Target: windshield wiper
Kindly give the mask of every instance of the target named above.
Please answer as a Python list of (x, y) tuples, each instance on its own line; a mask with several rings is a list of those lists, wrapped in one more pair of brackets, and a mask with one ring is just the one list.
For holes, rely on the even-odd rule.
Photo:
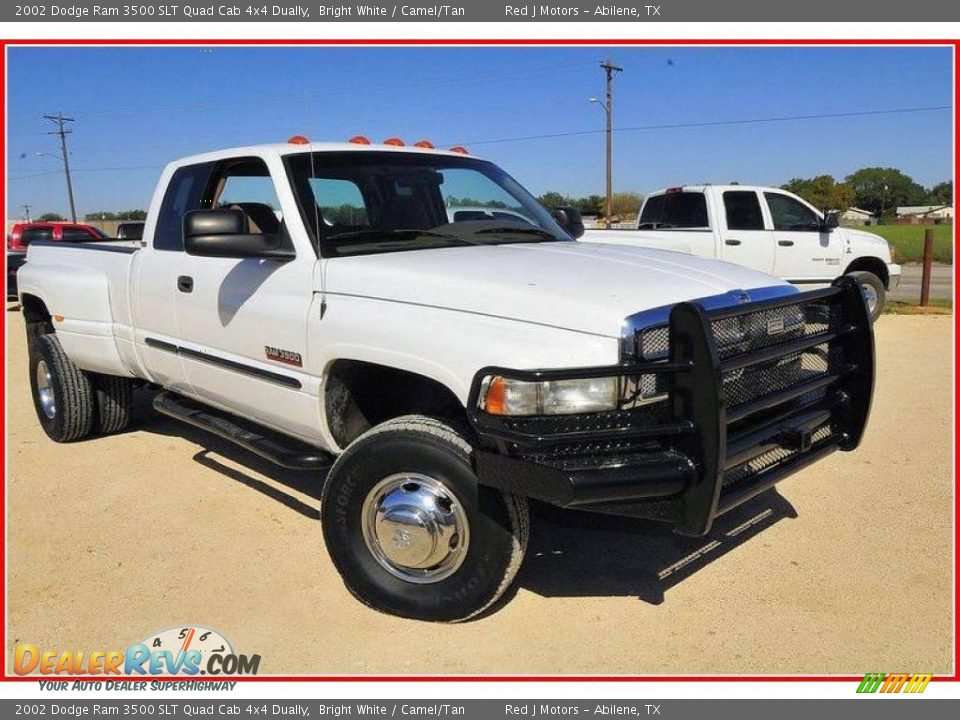
[(529, 234), (536, 235), (553, 240), (560, 240), (552, 233), (541, 228), (531, 226), (527, 227), (503, 226), (505, 227), (498, 227), (481, 229), (474, 232), (475, 235), (492, 234)]
[(385, 229), (379, 230), (369, 229), (343, 232), (331, 235), (327, 235), (325, 239), (334, 241), (345, 240), (357, 240), (387, 238), (399, 236), (408, 236), (412, 239), (422, 236), (440, 238), (454, 241), (464, 245), (481, 245), (486, 243), (471, 240), (458, 236), (424, 229), (408, 228), (400, 229)]

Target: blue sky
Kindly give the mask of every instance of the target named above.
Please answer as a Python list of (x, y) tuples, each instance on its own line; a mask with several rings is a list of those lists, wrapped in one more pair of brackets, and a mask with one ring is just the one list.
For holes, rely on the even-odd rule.
[[(8, 216), (19, 216), (21, 203), (31, 203), (34, 212), (66, 212), (65, 188), (59, 160), (35, 154), (59, 149), (42, 114), (61, 111), (76, 118), (69, 141), (79, 213), (147, 207), (162, 165), (179, 156), (235, 145), (279, 141), (299, 132), (317, 140), (343, 140), (359, 132), (377, 141), (396, 135), (411, 142), (425, 138), (444, 144), (464, 143), (474, 153), (498, 162), (536, 194), (552, 189), (573, 195), (604, 192), (603, 111), (586, 99), (603, 94), (604, 82), (598, 62), (608, 54), (625, 69), (616, 79), (615, 127), (657, 126), (748, 119), (951, 105), (951, 50), (943, 48), (436, 48), (11, 48), (8, 55)], [(779, 184), (793, 177), (829, 173), (839, 177), (866, 165), (896, 166), (927, 186), (951, 177), (951, 112), (941, 111), (617, 132), (614, 141), (615, 189), (641, 192), (685, 182), (729, 182)], [(594, 130), (599, 132), (556, 138), (485, 143), (490, 140)]]

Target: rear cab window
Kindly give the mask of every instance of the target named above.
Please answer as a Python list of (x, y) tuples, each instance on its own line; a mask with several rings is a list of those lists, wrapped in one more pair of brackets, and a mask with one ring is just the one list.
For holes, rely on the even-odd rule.
[(727, 228), (731, 230), (765, 230), (765, 224), (757, 192), (753, 191), (739, 190), (741, 191), (727, 191), (723, 193), (723, 199)]
[(638, 225), (640, 229), (652, 230), (665, 229), (710, 229), (705, 193), (696, 191), (669, 191), (662, 194), (649, 197), (644, 205)]
[(65, 242), (87, 242), (104, 240), (106, 237), (91, 229), (65, 227), (62, 231), (62, 240)]
[(198, 208), (212, 170), (213, 163), (202, 163), (178, 168), (173, 174), (168, 185), (158, 216), (153, 241), (153, 249), (167, 251), (183, 251), (183, 238), (182, 227), (184, 215), (190, 210)]
[(28, 228), (22, 231), (19, 243), (23, 246), (27, 246), (36, 241), (40, 242), (53, 240), (53, 228), (47, 227), (36, 227), (32, 228)]

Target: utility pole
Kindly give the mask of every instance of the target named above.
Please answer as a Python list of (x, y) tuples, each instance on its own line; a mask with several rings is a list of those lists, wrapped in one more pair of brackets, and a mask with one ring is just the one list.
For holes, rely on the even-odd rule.
[(599, 64), (606, 74), (606, 100), (604, 107), (606, 114), (606, 193), (605, 214), (608, 228), (612, 215), (612, 132), (613, 110), (613, 73), (622, 72), (623, 68), (613, 64), (613, 60), (609, 58)]
[(28, 204), (24, 204), (20, 206), (25, 210), (25, 219), (27, 223), (31, 222), (30, 208), (33, 207)]
[(72, 131), (65, 128), (66, 123), (75, 121), (73, 118), (62, 116), (62, 112), (55, 115), (43, 115), (44, 118), (49, 120), (57, 126), (57, 130), (47, 133), (51, 135), (59, 135), (61, 144), (62, 157), (67, 186), (69, 203), (72, 222), (76, 223), (77, 221), (71, 176), (70, 172), (66, 138)]

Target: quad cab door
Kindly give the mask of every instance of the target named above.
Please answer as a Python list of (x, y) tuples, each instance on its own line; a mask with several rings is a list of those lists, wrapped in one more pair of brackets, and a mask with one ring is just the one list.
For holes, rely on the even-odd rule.
[(165, 189), (152, 232), (147, 228), (146, 237), (151, 238), (151, 244), (134, 256), (133, 271), (136, 275), (136, 293), (131, 297), (136, 309), (135, 340), (138, 354), (152, 381), (168, 389), (188, 395), (193, 393), (179, 351), (180, 331), (175, 310), (177, 291), (177, 277), (182, 273), (183, 257), (182, 220), (187, 211), (197, 208), (213, 168), (213, 163), (199, 163), (178, 168), (168, 177), (161, 178), (161, 184)]
[(767, 273), (774, 273), (775, 253), (773, 234), (766, 228), (758, 191), (745, 189), (723, 191), (721, 199), (721, 206), (718, 210), (718, 227), (721, 259)]
[(284, 182), (282, 164), (271, 172), (262, 158), (234, 158), (213, 165), (196, 209), (226, 208), (244, 211), (249, 233), (277, 233), (293, 246), (296, 256), (290, 259), (200, 257), (178, 252), (175, 258), (176, 271), (164, 278), (172, 287), (179, 330), (179, 354), (193, 395), (208, 403), (313, 440), (319, 434), (317, 380), (306, 373), (308, 317), (312, 307), (316, 255), (311, 247), (297, 247), (287, 230), (275, 187), (277, 182)]
[(844, 249), (840, 233), (832, 233), (824, 227), (819, 213), (810, 206), (791, 195), (767, 190), (763, 196), (768, 209), (776, 244), (775, 274), (784, 279), (801, 284), (827, 284), (839, 274)]

